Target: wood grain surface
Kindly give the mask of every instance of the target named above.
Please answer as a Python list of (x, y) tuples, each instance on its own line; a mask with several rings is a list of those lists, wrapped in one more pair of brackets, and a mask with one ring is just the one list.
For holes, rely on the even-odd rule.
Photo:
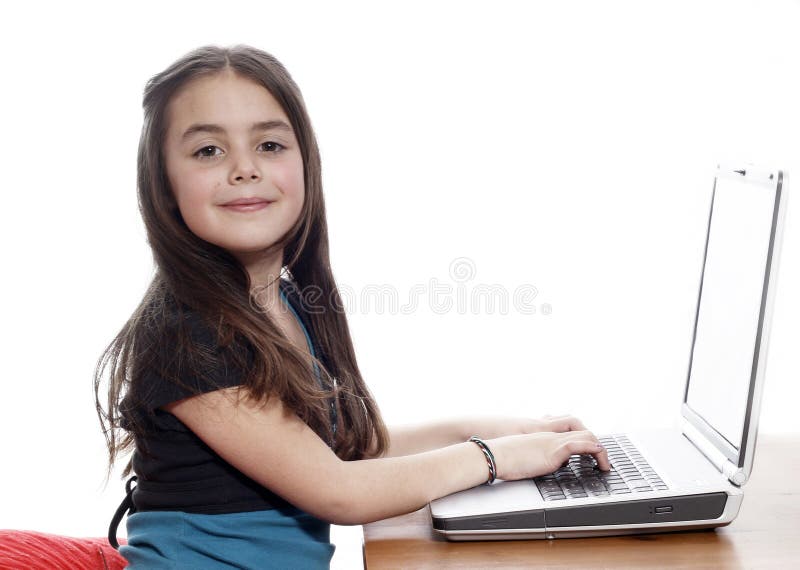
[(364, 526), (364, 565), (369, 570), (389, 568), (439, 569), (502, 568), (710, 568), (718, 569), (759, 568), (800, 568), (800, 436), (759, 435), (754, 468), (750, 481), (745, 485), (744, 499), (738, 516), (729, 526), (706, 530), (616, 537), (510, 541), (450, 542), (432, 532), (428, 508)]

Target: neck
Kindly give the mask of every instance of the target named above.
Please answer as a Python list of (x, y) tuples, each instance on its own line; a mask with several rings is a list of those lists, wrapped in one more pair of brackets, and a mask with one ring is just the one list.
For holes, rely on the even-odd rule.
[(279, 288), (279, 278), (282, 266), (283, 250), (265, 257), (262, 253), (240, 253), (236, 255), (250, 276), (250, 293), (259, 305), (265, 309), (280, 307)]

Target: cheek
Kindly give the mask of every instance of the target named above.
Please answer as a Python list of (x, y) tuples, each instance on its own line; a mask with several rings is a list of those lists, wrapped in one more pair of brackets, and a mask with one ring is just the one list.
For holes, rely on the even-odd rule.
[(302, 206), (305, 192), (304, 183), (304, 176), (302, 160), (299, 156), (297, 160), (287, 164), (276, 173), (274, 180), (280, 188), (285, 196), (290, 197), (297, 204), (298, 208)]
[[(194, 232), (193, 223), (202, 217), (204, 208), (209, 198), (212, 189), (209, 184), (208, 180), (189, 171), (183, 172), (176, 172), (175, 178), (171, 178), (172, 189), (179, 209), (184, 220)], [(172, 182), (172, 180), (178, 180), (181, 182)]]

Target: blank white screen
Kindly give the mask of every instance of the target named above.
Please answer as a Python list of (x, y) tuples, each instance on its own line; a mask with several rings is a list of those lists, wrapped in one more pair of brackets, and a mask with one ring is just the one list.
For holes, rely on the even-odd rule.
[(689, 406), (704, 419), (738, 450), (741, 442), (753, 363), (775, 199), (775, 188), (718, 177), (715, 190), (691, 368), (687, 401)]

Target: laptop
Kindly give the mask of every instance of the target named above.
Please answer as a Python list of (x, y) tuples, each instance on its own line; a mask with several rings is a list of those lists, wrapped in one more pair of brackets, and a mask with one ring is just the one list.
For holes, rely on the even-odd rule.
[(688, 530), (726, 526), (736, 518), (743, 499), (743, 488), (753, 468), (761, 398), (786, 199), (786, 175), (781, 171), (745, 166), (722, 166), (716, 168), (684, 398), (674, 428), (616, 433), (598, 437), (608, 450), (612, 472), (600, 472), (592, 455), (574, 455), (555, 473), (520, 481), (502, 481), (469, 489), (430, 502), (433, 530), (450, 540), (546, 539), (621, 535)]

